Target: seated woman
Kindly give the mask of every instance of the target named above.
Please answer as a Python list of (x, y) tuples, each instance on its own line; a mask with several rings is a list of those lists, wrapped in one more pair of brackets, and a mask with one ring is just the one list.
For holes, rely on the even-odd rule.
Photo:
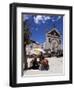
[(40, 60), (40, 64), (39, 69), (42, 70), (48, 70), (49, 68), (48, 60), (43, 57), (42, 58), (41, 62)]
[(30, 63), (30, 69), (39, 69), (39, 64), (37, 60), (37, 57), (35, 55), (34, 58)]

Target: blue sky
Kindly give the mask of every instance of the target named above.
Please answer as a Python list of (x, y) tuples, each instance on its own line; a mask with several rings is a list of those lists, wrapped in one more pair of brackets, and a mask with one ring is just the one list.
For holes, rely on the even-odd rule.
[(28, 25), (30, 30), (32, 34), (30, 37), (30, 39), (40, 43), (41, 45), (45, 40), (45, 36), (46, 32), (51, 30), (52, 26), (53, 28), (55, 24), (55, 28), (56, 27), (58, 31), (61, 35), (63, 38), (63, 16), (57, 15), (58, 16), (54, 15), (38, 15), (34, 14), (36, 15), (32, 14), (34, 15), (30, 14), (23, 14), (23, 21), (27, 20)]

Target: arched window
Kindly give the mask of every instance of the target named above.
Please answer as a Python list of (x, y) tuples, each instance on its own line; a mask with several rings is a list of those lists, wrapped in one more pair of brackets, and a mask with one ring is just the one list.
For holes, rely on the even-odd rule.
[(50, 43), (50, 39), (49, 37), (49, 41)]

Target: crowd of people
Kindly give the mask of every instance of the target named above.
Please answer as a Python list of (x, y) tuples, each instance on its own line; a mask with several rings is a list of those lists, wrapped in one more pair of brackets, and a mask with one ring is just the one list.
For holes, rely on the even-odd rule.
[(39, 57), (39, 61), (37, 61), (37, 56), (35, 55), (34, 54), (33, 59), (30, 63), (30, 65), (29, 69), (32, 69), (37, 70), (35, 69), (44, 70), (48, 70), (49, 68), (49, 64), (47, 58), (46, 60), (42, 52), (41, 53)]

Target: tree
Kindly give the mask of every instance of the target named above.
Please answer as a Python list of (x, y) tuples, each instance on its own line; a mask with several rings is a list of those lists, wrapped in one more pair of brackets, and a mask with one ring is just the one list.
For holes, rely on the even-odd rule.
[(26, 49), (26, 45), (30, 44), (31, 42), (30, 37), (31, 33), (29, 28), (28, 23), (29, 22), (25, 21), (23, 23), (24, 35), (24, 66), (25, 64), (24, 69), (26, 70), (28, 66), (27, 67), (27, 62)]

